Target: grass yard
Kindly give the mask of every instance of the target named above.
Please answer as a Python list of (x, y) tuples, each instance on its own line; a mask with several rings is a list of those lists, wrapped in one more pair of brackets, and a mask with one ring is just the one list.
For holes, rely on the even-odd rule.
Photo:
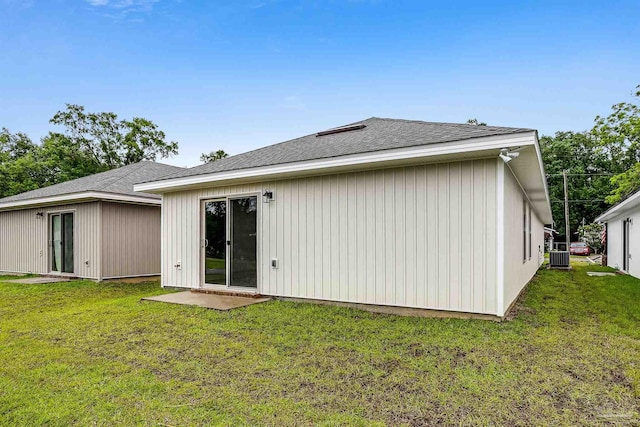
[(208, 269), (224, 269), (225, 267), (225, 261), (224, 259), (216, 258), (206, 258), (205, 263), (205, 267)]
[(607, 270), (579, 263), (573, 272), (542, 271), (532, 284), (515, 320), (502, 323), (473, 320), (452, 320), (394, 317), (335, 307), (274, 301), (228, 312), (139, 301), (142, 296), (164, 293), (157, 284), (97, 284), (85, 281), (44, 285), (15, 285), (0, 282), (0, 425), (29, 425), (320, 425), (639, 425), (640, 417), (640, 281), (627, 277), (587, 277), (586, 270)]

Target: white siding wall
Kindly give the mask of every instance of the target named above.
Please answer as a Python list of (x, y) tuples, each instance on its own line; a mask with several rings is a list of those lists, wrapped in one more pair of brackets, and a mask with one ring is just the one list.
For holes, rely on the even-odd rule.
[[(497, 293), (496, 224), (496, 160), (492, 159), (370, 171), (213, 188), (163, 194), (163, 251), (162, 280), (164, 286), (195, 287), (200, 285), (200, 253), (201, 249), (200, 200), (206, 197), (273, 190), (276, 200), (270, 204), (259, 203), (259, 292), (268, 295), (295, 297), (495, 314)], [(270, 268), (270, 258), (278, 258), (280, 265), (278, 269)], [(179, 260), (182, 264), (181, 271), (173, 267)]]
[(608, 266), (618, 269), (623, 269), (623, 226), (622, 222), (627, 216), (620, 216), (607, 221), (607, 260)]
[(529, 212), (531, 212), (531, 255), (529, 259), (528, 251), (529, 246), (528, 235), (526, 240), (527, 254), (525, 261), (523, 249), (524, 242), (523, 227), (523, 200), (524, 194), (520, 186), (509, 168), (504, 166), (504, 276), (504, 310), (506, 311), (534, 275), (543, 261), (544, 235), (543, 225), (538, 216), (533, 209), (526, 209), (527, 223)]
[(608, 244), (607, 248), (608, 252), (608, 266), (619, 269), (623, 269), (623, 227), (622, 222), (627, 218), (632, 218), (632, 223), (629, 228), (629, 252), (631, 255), (629, 262), (629, 269), (628, 273), (633, 276), (640, 278), (640, 207), (626, 212), (608, 221), (608, 225), (607, 234)]
[(127, 277), (143, 275), (160, 275), (160, 207), (118, 203), (102, 202), (102, 278), (119, 277)]
[[(9, 272), (44, 274), (49, 273), (48, 220), (48, 214), (57, 211), (74, 211), (74, 239), (75, 275), (79, 277), (94, 278), (99, 278), (99, 219), (100, 211), (98, 202), (90, 203), (63, 205), (21, 210), (0, 212), (0, 271)], [(36, 212), (44, 212), (43, 217), (37, 217)]]

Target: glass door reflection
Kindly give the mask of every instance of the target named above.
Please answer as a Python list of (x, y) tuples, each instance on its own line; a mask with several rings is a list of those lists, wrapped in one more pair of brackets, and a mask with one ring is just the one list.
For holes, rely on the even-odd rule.
[(225, 199), (218, 201), (209, 201), (205, 202), (205, 227), (204, 250), (204, 257), (205, 283), (209, 284), (226, 285), (227, 243), (227, 216), (226, 211), (227, 203)]

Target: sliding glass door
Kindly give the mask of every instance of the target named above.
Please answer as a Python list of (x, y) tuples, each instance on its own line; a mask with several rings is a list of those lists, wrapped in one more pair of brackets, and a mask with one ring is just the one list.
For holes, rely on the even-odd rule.
[(54, 214), (50, 215), (50, 231), (51, 253), (51, 271), (61, 273), (74, 273), (74, 213), (62, 213), (60, 214)]
[(227, 225), (226, 220), (227, 216), (226, 211), (227, 204), (226, 200), (205, 202), (205, 212), (204, 265), (204, 283), (209, 284), (227, 285), (226, 275), (227, 276), (226, 262), (227, 256)]
[(623, 229), (623, 266), (622, 270), (628, 273), (629, 267), (629, 261), (630, 255), (629, 257), (630, 249), (629, 251), (630, 244), (629, 240), (630, 222), (629, 218), (622, 221)]
[(235, 197), (218, 200), (204, 201), (204, 217), (203, 221), (204, 229), (203, 254), (204, 284), (243, 288), (257, 288), (257, 196), (249, 197)]
[(231, 241), (231, 249), (230, 258), (231, 262), (230, 279), (230, 285), (234, 286), (252, 288), (257, 288), (257, 197), (230, 199), (231, 213), (230, 219)]

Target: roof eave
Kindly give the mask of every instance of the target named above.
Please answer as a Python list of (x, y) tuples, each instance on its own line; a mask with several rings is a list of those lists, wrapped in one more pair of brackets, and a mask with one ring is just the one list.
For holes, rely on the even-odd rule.
[(606, 222), (611, 219), (615, 217), (623, 214), (629, 210), (640, 205), (640, 190), (634, 194), (618, 204), (614, 206), (595, 219), (595, 222)]
[(387, 150), (299, 162), (295, 162), (263, 167), (250, 168), (162, 180), (134, 185), (134, 190), (160, 194), (171, 192), (251, 182), (264, 181), (337, 173), (430, 163), (438, 163), (486, 158), (497, 158), (502, 148), (519, 149), (527, 153), (509, 164), (531, 201), (534, 209), (544, 224), (551, 224), (553, 220), (542, 158), (536, 131), (525, 131), (513, 134), (475, 138), (442, 143)]
[(515, 147), (534, 144), (535, 131), (527, 131), (521, 133), (475, 138), (442, 143), (386, 150), (305, 161), (280, 164), (269, 166), (241, 169), (148, 182), (134, 185), (134, 190), (157, 194), (218, 185), (226, 185), (230, 183), (295, 177), (393, 166), (397, 164), (416, 162), (436, 162), (453, 161), (457, 159), (497, 156), (496, 151), (506, 147)]
[(130, 195), (118, 193), (111, 193), (95, 191), (82, 192), (53, 196), (6, 202), (0, 202), (0, 211), (16, 210), (70, 203), (81, 203), (93, 201), (108, 201), (126, 203), (148, 205), (161, 205), (162, 202), (160, 198), (141, 195)]

